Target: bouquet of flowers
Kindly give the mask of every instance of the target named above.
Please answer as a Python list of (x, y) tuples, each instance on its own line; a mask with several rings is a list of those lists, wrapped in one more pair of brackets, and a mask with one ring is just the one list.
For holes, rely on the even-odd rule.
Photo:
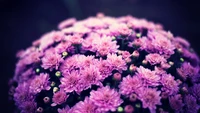
[(199, 106), (200, 102), (200, 75), (199, 66), (200, 62), (199, 58), (191, 47), (188, 41), (178, 36), (174, 36), (171, 32), (163, 30), (162, 25), (151, 22), (144, 19), (139, 19), (129, 15), (117, 18), (106, 16), (100, 13), (95, 17), (90, 17), (84, 20), (78, 21), (74, 18), (67, 19), (58, 25), (58, 29), (45, 34), (39, 39), (33, 42), (31, 47), (20, 51), (17, 54), (18, 61), (14, 76), (9, 83), (10, 85), (11, 95), (20, 113), (33, 113), (37, 112), (42, 113), (174, 113), (195, 113), (200, 112)]

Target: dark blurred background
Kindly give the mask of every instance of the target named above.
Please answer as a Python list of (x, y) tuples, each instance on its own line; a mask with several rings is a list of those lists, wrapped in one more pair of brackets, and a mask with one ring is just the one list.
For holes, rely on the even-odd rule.
[(129, 14), (139, 18), (145, 18), (152, 21), (162, 23), (166, 30), (170, 30), (173, 34), (185, 37), (191, 44), (198, 54), (200, 54), (200, 15), (200, 5), (197, 0), (0, 0), (0, 40), (1, 50), (0, 54), (1, 58), (0, 85), (0, 107), (2, 107), (1, 112), (8, 113), (12, 113), (13, 107), (8, 101), (8, 88), (7, 83), (9, 78), (13, 76), (16, 61), (15, 54), (18, 50), (26, 48), (31, 45), (31, 42), (39, 38), (44, 33), (57, 28), (57, 24), (61, 21), (65, 19), (70, 17), (74, 17), (78, 19), (83, 19), (89, 16), (95, 16), (97, 12), (102, 12), (108, 15), (117, 17)]

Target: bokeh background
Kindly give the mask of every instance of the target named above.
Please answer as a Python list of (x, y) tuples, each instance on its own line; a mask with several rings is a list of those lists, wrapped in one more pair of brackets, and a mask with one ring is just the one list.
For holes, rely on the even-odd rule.
[(199, 0), (0, 0), (0, 42), (1, 50), (0, 54), (1, 58), (0, 69), (0, 107), (2, 107), (0, 112), (5, 113), (13, 113), (13, 107), (12, 103), (8, 102), (8, 88), (7, 83), (9, 78), (13, 76), (16, 61), (15, 54), (18, 50), (26, 48), (31, 45), (32, 41), (36, 40), (43, 34), (54, 29), (57, 29), (57, 24), (61, 21), (65, 19), (70, 17), (74, 17), (78, 19), (78, 20), (86, 18), (89, 16), (95, 16), (97, 12), (102, 12), (106, 15), (117, 17), (125, 15), (132, 15), (139, 18), (145, 18), (155, 22), (162, 23), (165, 29), (170, 31), (176, 36), (181, 36), (187, 39), (191, 44), (198, 54), (200, 54), (200, 7)]

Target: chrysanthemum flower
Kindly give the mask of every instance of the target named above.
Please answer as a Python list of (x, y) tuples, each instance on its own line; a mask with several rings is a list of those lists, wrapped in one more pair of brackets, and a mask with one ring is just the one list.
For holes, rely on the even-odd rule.
[(163, 91), (169, 95), (172, 95), (177, 94), (177, 93), (179, 89), (178, 85), (180, 85), (176, 82), (178, 81), (175, 81), (173, 76), (169, 74), (164, 74), (163, 76), (162, 74), (161, 83), (163, 86), (162, 91)]
[(59, 104), (57, 105), (59, 105), (63, 103), (67, 100), (68, 96), (64, 91), (59, 91), (55, 93), (54, 94), (52, 99), (53, 103), (52, 106)]
[(119, 90), (121, 94), (129, 96), (127, 95), (129, 95), (133, 93), (135, 93), (139, 91), (137, 90), (143, 86), (142, 80), (137, 76), (133, 76), (132, 78), (129, 74), (126, 78), (125, 76), (119, 86), (120, 90)]
[(151, 65), (160, 64), (158, 63), (163, 63), (167, 62), (165, 58), (162, 56), (156, 53), (152, 54), (148, 54), (146, 57), (146, 59)]
[(115, 111), (117, 107), (118, 106), (123, 102), (120, 98), (120, 94), (116, 91), (113, 89), (111, 89), (107, 86), (105, 87), (100, 88), (96, 91), (92, 91), (90, 94), (90, 98), (91, 100), (94, 104), (95, 105), (97, 106), (99, 111), (106, 111), (104, 112), (111, 110), (111, 111)]
[(48, 74), (44, 73), (46, 74), (42, 73), (38, 76), (34, 76), (36, 77), (32, 80), (31, 80), (29, 88), (30, 88), (30, 92), (34, 93), (38, 93), (42, 91), (43, 90), (49, 90), (50, 88), (48, 79), (49, 80), (50, 79)]
[(160, 85), (159, 84), (161, 77), (154, 72), (156, 71), (152, 71), (141, 66), (138, 68), (137, 67), (137, 71), (136, 75), (140, 77), (142, 80), (143, 78), (144, 84), (145, 85), (149, 85), (147, 84), (154, 86)]
[(53, 30), (45, 34), (39, 39), (33, 42), (32, 46), (18, 52), (16, 56), (19, 60), (16, 64), (14, 76), (9, 83), (10, 87), (9, 94), (14, 101), (17, 108), (17, 112), (28, 113), (33, 113), (37, 112), (42, 113), (132, 113), (153, 113), (157, 112), (162, 113), (180, 113), (184, 112), (191, 113), (195, 113), (200, 112), (199, 102), (200, 104), (200, 60), (188, 41), (178, 36), (176, 36), (169, 31), (165, 31), (161, 24), (156, 24), (145, 19), (139, 19), (129, 15), (117, 18), (106, 16), (100, 12), (96, 17), (90, 17), (82, 21), (78, 21), (74, 18), (66, 19), (58, 25), (58, 30)]
[(75, 105), (73, 109), (73, 113), (102, 113), (98, 111), (97, 110), (97, 106), (95, 106), (93, 102), (87, 97), (86, 97), (84, 101), (81, 101)]
[(156, 108), (156, 105), (161, 105), (160, 99), (161, 99), (160, 95), (161, 91), (156, 91), (158, 90), (150, 88), (146, 88), (141, 90), (140, 89), (139, 97), (138, 97), (142, 102), (143, 108), (149, 108), (151, 112), (155, 112)]
[(170, 96), (169, 99), (170, 106), (173, 108), (171, 109), (173, 109), (177, 112), (183, 111), (182, 110), (183, 105), (184, 107), (183, 101), (181, 95), (177, 94), (179, 95)]

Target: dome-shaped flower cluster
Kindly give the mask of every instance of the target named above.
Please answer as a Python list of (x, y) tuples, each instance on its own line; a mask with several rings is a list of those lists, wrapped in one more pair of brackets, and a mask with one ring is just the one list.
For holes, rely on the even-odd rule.
[(33, 42), (32, 46), (23, 51), (18, 52), (17, 56), (19, 60), (16, 66), (15, 74), (10, 83), (12, 92), (11, 94), (19, 111), (23, 113), (33, 113), (37, 112), (44, 113), (121, 113), (174, 113), (195, 113), (200, 112), (199, 108), (200, 102), (200, 70), (199, 66), (200, 62), (198, 57), (186, 40), (180, 37), (176, 37), (171, 33), (164, 30), (160, 24), (155, 24), (144, 19), (138, 19), (131, 16), (127, 16), (116, 18), (105, 16), (102, 14), (98, 14), (97, 17), (90, 17), (85, 20), (77, 21), (73, 18), (63, 21), (58, 26), (59, 30), (52, 31), (44, 35), (39, 39)]

